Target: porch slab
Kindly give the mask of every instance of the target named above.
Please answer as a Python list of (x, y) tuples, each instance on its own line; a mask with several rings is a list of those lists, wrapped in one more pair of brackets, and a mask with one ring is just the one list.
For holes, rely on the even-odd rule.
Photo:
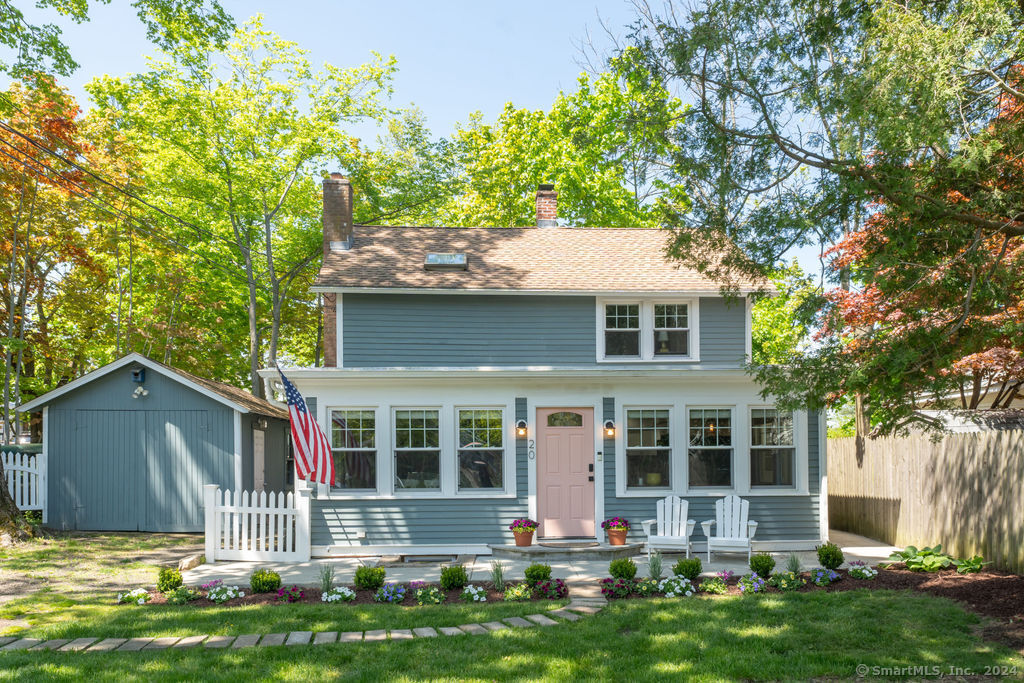
[(619, 546), (613, 546), (605, 543), (581, 544), (553, 544), (537, 544), (525, 546), (491, 544), (487, 545), (495, 559), (506, 559), (527, 560), (531, 562), (543, 562), (552, 560), (603, 561), (638, 555), (643, 547), (643, 543), (629, 543)]

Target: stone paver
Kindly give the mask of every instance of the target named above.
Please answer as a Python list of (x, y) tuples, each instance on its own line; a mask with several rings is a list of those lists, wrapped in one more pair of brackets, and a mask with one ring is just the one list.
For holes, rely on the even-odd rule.
[(235, 636), (224, 636), (211, 636), (204, 644), (204, 648), (216, 649), (225, 648), (231, 645), (235, 640)]
[(500, 622), (495, 621), (481, 623), (481, 625), (485, 628), (490, 631), (494, 631), (507, 630), (508, 626)]
[(502, 620), (507, 624), (514, 627), (521, 628), (533, 627), (534, 624), (520, 617), (512, 617)]
[(434, 628), (430, 627), (418, 627), (412, 629), (413, 633), (418, 637), (438, 637), (438, 632)]
[(293, 631), (288, 636), (285, 644), (290, 646), (303, 645), (309, 644), (313, 635), (311, 631)]
[(60, 647), (71, 641), (68, 639), (54, 639), (52, 640), (47, 640), (29, 649), (33, 651), (40, 650), (52, 650)]
[(460, 629), (456, 627), (440, 627), (439, 630), (443, 635), (450, 636), (465, 635), (465, 632)]
[(273, 633), (271, 634), (267, 634), (262, 637), (259, 643), (259, 647), (279, 646), (284, 644), (287, 634), (283, 633)]
[(339, 642), (358, 642), (362, 641), (363, 637), (363, 632), (343, 632), (339, 637)]
[(116, 649), (126, 643), (128, 639), (124, 638), (107, 638), (95, 644), (88, 649), (88, 652), (108, 652)]
[(387, 631), (383, 629), (379, 629), (377, 630), (372, 630), (365, 632), (365, 638), (366, 642), (383, 641), (387, 639)]
[(313, 640), (313, 644), (316, 645), (329, 644), (336, 643), (338, 639), (338, 632), (332, 631), (320, 632), (316, 633)]
[(140, 650), (154, 639), (151, 637), (139, 637), (128, 639), (124, 644), (117, 648), (118, 652), (136, 651)]
[(13, 636), (5, 636), (0, 638), (0, 648), (1, 648), (19, 639)]
[(549, 626), (556, 625), (559, 623), (557, 621), (553, 620), (548, 617), (541, 614), (535, 614), (531, 615), (527, 615), (525, 618), (541, 626)]
[(180, 640), (180, 637), (162, 637), (154, 639), (143, 648), (145, 650), (162, 650), (170, 647)]
[(173, 648), (178, 649), (188, 649), (196, 647), (208, 638), (208, 635), (198, 635), (188, 636), (183, 638), (173, 645)]
[(390, 638), (392, 641), (399, 640), (410, 640), (414, 638), (413, 632), (408, 629), (399, 629), (395, 630), (390, 630)]
[(233, 649), (238, 649), (255, 647), (259, 641), (261, 635), (255, 634), (248, 634), (237, 637), (232, 646)]
[(460, 625), (459, 628), (469, 634), (474, 635), (480, 635), (485, 634), (489, 631), (479, 624), (472, 623), (468, 624)]
[(43, 642), (42, 640), (33, 638), (23, 638), (25, 639), (16, 640), (8, 644), (1, 649), (5, 651), (19, 650), (23, 650), (31, 648)]
[(575, 622), (581, 618), (581, 616), (572, 612), (568, 611), (564, 609), (558, 609), (550, 612), (550, 614), (554, 615), (571, 622)]
[(576, 612), (589, 615), (593, 615), (598, 613), (602, 610), (598, 607), (586, 605), (570, 605), (565, 608), (567, 609)]
[(59, 651), (80, 651), (85, 649), (97, 641), (99, 638), (91, 637), (83, 637), (71, 641), (59, 648)]

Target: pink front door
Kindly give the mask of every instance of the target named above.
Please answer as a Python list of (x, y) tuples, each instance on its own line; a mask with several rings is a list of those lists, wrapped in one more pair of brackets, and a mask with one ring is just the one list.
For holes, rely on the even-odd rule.
[(538, 408), (537, 413), (537, 475), (539, 536), (548, 538), (595, 537), (594, 500), (594, 437), (593, 408)]

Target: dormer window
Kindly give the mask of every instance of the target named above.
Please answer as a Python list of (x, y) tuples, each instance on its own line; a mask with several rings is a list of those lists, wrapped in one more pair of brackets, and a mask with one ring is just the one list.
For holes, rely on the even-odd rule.
[(604, 300), (598, 302), (599, 320), (598, 361), (611, 362), (659, 361), (664, 362), (697, 360), (695, 352), (696, 300), (613, 301)]

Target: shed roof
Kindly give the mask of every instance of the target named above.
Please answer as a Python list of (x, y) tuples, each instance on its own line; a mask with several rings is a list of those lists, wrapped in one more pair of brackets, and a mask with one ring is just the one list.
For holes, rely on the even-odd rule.
[[(719, 292), (721, 284), (665, 257), (670, 233), (663, 230), (642, 228), (500, 228), (402, 227), (357, 225), (354, 230), (350, 250), (332, 250), (325, 258), (314, 288), (323, 291), (353, 289), (414, 289), (463, 291), (610, 292)], [(425, 270), (423, 261), (428, 253), (464, 253), (467, 257), (467, 270)], [(767, 283), (750, 280), (738, 283), (742, 292), (768, 287)]]
[(138, 353), (131, 353), (123, 357), (84, 375), (21, 406), (21, 411), (28, 412), (36, 410), (53, 401), (61, 396), (127, 365), (138, 363), (243, 413), (253, 413), (281, 419), (288, 419), (288, 412), (280, 407), (229, 384), (203, 378), (148, 358)]

